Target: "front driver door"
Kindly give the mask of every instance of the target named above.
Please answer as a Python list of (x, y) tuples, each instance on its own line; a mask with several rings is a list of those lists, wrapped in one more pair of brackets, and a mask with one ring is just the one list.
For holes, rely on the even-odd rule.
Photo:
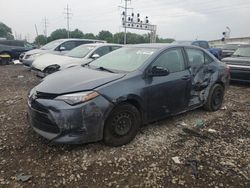
[(151, 121), (166, 117), (166, 116), (180, 112), (186, 109), (188, 105), (188, 96), (190, 88), (190, 72), (187, 68), (184, 57), (184, 53), (182, 48), (173, 48), (166, 51), (159, 55), (157, 59), (149, 66), (151, 67), (156, 66), (165, 68), (169, 70), (169, 75), (165, 76), (160, 76), (146, 77), (145, 82), (146, 87), (145, 89), (147, 105), (147, 112), (148, 120)]

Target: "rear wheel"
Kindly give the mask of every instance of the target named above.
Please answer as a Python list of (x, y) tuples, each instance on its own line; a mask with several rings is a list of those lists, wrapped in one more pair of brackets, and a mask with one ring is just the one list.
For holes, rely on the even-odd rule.
[(127, 103), (123, 103), (116, 107), (115, 108), (111, 113), (108, 118), (105, 124), (104, 131), (104, 142), (106, 145), (113, 146), (120, 146), (128, 143), (132, 140), (133, 140), (137, 133), (140, 127), (141, 119), (140, 114), (137, 108), (134, 106)]
[(220, 109), (222, 105), (224, 97), (224, 90), (223, 86), (219, 84), (215, 84), (210, 90), (209, 95), (207, 101), (204, 106), (205, 109), (209, 111), (216, 111)]

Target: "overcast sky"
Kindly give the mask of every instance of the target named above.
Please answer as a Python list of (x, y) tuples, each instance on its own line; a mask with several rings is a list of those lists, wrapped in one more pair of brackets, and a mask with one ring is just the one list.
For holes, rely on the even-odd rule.
[[(178, 40), (185, 40), (204, 39), (208, 40), (221, 38), (223, 32), (228, 25), (231, 29), (231, 37), (239, 37), (250, 36), (250, 0), (132, 0), (128, 5), (134, 8), (135, 13), (139, 12), (143, 16), (148, 16), (151, 23), (157, 25), (157, 33), (160, 37), (167, 38), (174, 38)], [(124, 0), (22, 0), (0, 0), (0, 20), (12, 28), (14, 34), (22, 35), (22, 37), (26, 36), (32, 41), (36, 35), (34, 24), (36, 24), (40, 35), (44, 32), (43, 20), (45, 16), (48, 20), (48, 34), (58, 28), (66, 28), (66, 19), (63, 13), (65, 8), (68, 4), (73, 14), (70, 23), (71, 30), (78, 28), (85, 33), (90, 32), (96, 34), (101, 30), (108, 30), (113, 33), (123, 31), (121, 27), (121, 14), (122, 10), (117, 7), (124, 4)], [(131, 30), (132, 33), (137, 31)], [(138, 33), (146, 33), (144, 32), (137, 32)]]

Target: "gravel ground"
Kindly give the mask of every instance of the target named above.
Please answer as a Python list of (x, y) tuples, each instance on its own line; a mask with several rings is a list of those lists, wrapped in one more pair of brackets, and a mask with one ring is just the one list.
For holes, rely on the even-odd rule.
[(212, 187), (216, 188), (225, 187), (250, 187), (250, 85), (232, 85), (226, 95), (223, 107), (220, 111), (212, 113), (199, 109), (158, 122), (143, 127), (133, 142), (125, 146), (116, 148), (107, 147), (101, 142), (82, 145), (55, 145), (38, 136), (28, 125), (26, 117), (27, 102), (27, 93), (34, 86), (40, 82), (28, 69), (20, 65), (0, 66), (0, 187)]

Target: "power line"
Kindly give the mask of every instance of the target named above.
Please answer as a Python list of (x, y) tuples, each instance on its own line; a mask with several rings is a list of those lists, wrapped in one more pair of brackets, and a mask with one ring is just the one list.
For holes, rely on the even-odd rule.
[(69, 39), (70, 37), (70, 25), (69, 21), (71, 18), (72, 13), (67, 3), (67, 7), (63, 10), (65, 10), (64, 14), (66, 15), (67, 23), (67, 33)]

